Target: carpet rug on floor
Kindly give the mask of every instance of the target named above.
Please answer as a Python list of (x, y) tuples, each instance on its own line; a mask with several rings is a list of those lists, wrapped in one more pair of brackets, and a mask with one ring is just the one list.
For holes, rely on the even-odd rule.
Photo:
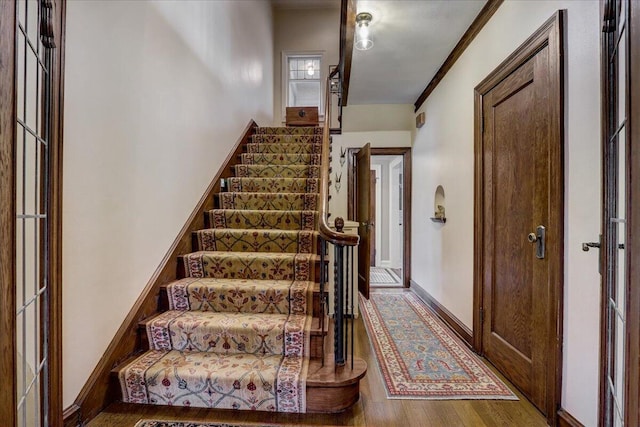
[(391, 269), (379, 267), (370, 267), (370, 285), (395, 284), (400, 284), (401, 280)]
[(387, 390), (387, 396), (391, 399), (419, 399), (434, 400), (457, 399), (487, 399), (518, 400), (511, 390), (438, 319), (431, 313), (426, 305), (414, 294), (407, 292), (390, 292), (372, 292), (368, 301), (361, 296), (360, 303), (365, 323)]
[[(141, 420), (136, 423), (135, 427), (257, 427), (258, 424), (239, 424), (217, 423), (201, 422), (191, 421), (149, 420)], [(258, 425), (262, 427), (276, 427), (274, 426), (260, 424)]]

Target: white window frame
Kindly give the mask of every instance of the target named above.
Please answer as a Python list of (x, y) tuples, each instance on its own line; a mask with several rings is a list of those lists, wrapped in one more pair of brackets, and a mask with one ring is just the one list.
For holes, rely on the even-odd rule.
[(289, 73), (288, 58), (300, 57), (315, 56), (320, 57), (320, 96), (319, 119), (322, 123), (324, 120), (324, 108), (326, 91), (326, 82), (328, 75), (328, 67), (325, 61), (325, 51), (282, 51), (281, 68), (281, 77), (282, 81), (281, 86), (281, 111), (282, 123), (285, 123), (286, 119), (286, 108), (288, 105), (289, 93)]

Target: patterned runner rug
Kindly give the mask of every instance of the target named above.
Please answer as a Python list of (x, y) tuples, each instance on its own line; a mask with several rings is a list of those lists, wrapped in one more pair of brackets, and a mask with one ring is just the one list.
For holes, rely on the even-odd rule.
[(387, 396), (391, 399), (488, 399), (519, 400), (508, 387), (479, 359), (438, 319), (432, 314), (424, 303), (414, 294), (407, 292), (372, 292), (369, 300), (360, 297), (361, 310), (370, 337), (387, 390)]
[(379, 267), (370, 267), (370, 285), (385, 284), (400, 284), (401, 280), (391, 269)]

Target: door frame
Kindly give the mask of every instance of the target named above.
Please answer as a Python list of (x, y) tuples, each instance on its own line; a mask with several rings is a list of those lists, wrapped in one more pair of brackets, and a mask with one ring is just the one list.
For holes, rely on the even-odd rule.
[[(387, 147), (381, 148), (375, 147), (371, 147), (371, 155), (399, 155), (403, 156), (403, 229), (404, 233), (403, 252), (403, 288), (409, 288), (411, 279), (411, 203), (412, 168), (411, 159), (412, 147)], [(359, 151), (359, 147), (347, 148), (347, 172), (348, 170), (347, 195), (348, 219), (352, 221), (355, 217), (356, 195), (355, 156)]]
[(557, 411), (561, 404), (562, 364), (564, 264), (564, 138), (564, 26), (566, 11), (559, 10), (492, 72), (475, 88), (474, 131), (474, 159), (475, 163), (474, 210), (473, 343), (474, 350), (483, 355), (483, 334), (484, 248), (484, 196), (483, 96), (510, 74), (536, 54), (542, 48), (549, 46), (550, 63), (552, 78), (550, 82), (553, 95), (551, 131), (553, 135), (552, 144), (550, 187), (551, 205), (559, 207), (549, 215), (549, 228), (558, 229), (559, 241), (548, 248), (550, 265), (550, 276), (552, 284), (548, 301), (554, 302), (550, 310), (552, 314), (548, 327), (549, 337), (548, 347), (554, 349), (554, 355), (550, 359), (547, 382), (547, 397), (545, 407), (547, 414), (547, 422), (554, 427), (557, 422)]
[[(0, 370), (4, 383), (0, 390), (0, 417), (6, 425), (16, 425), (16, 394), (16, 325), (15, 321), (16, 305), (15, 286), (16, 272), (15, 265), (16, 261), (15, 168), (16, 98), (15, 67), (16, 1), (0, 1), (0, 64), (5, 64), (0, 69), (0, 145), (0, 229), (0, 338), (5, 345), (5, 351), (0, 352)], [(62, 191), (62, 162), (64, 71), (66, 14), (66, 0), (52, 0), (54, 13), (48, 27), (52, 30), (55, 47), (52, 52), (52, 97), (49, 172), (50, 199), (47, 214), (49, 218), (48, 238), (50, 243), (48, 268), (49, 272), (49, 323), (48, 364), (49, 406), (47, 415), (50, 425), (63, 425), (62, 404)]]

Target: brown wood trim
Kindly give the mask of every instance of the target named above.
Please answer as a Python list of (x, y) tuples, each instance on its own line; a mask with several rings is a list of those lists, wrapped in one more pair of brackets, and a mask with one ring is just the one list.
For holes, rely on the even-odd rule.
[[(329, 187), (331, 167), (331, 139), (330, 134), (331, 112), (331, 92), (327, 90), (325, 96), (325, 118), (323, 126), (323, 136), (321, 160), (321, 170), (319, 194), (320, 194), (320, 203), (316, 227), (321, 237), (326, 241), (335, 245), (342, 246), (355, 246), (359, 244), (360, 239), (358, 235), (349, 234), (338, 232), (332, 229), (328, 223), (329, 211), (329, 202), (330, 198), (329, 191)], [(329, 77), (326, 82), (328, 88), (330, 84)]]
[(552, 117), (550, 125), (553, 133), (553, 146), (549, 161), (551, 162), (550, 195), (552, 208), (549, 217), (549, 228), (558, 230), (558, 242), (548, 242), (547, 251), (550, 255), (550, 280), (554, 285), (550, 291), (550, 300), (557, 302), (551, 309), (551, 315), (549, 321), (549, 348), (556, 350), (549, 366), (547, 382), (548, 386), (546, 404), (547, 422), (554, 427), (557, 421), (555, 413), (561, 402), (562, 369), (564, 262), (564, 41), (564, 21), (566, 17), (566, 10), (559, 10), (479, 84), (475, 89), (474, 139), (475, 155), (474, 222), (474, 318), (473, 333), (474, 348), (482, 355), (482, 327), (480, 314), (482, 309), (483, 267), (481, 252), (484, 246), (483, 237), (484, 211), (481, 200), (483, 196), (483, 142), (482, 115), (483, 95), (488, 92), (501, 81), (545, 46), (549, 46), (550, 67), (552, 67), (551, 91), (554, 95), (552, 106)]
[(504, 0), (488, 0), (487, 2), (456, 45), (443, 64), (433, 77), (414, 104), (416, 113), (422, 105), (444, 77), (490, 19), (500, 6)]
[(483, 148), (481, 143), (483, 132), (481, 125), (482, 121), (482, 97), (478, 91), (474, 91), (474, 206), (474, 256), (473, 279), (473, 332), (473, 348), (478, 354), (483, 355), (482, 327), (483, 287), (484, 243), (483, 239), (484, 231), (484, 207), (483, 186), (484, 175)]
[(557, 427), (583, 427), (585, 426), (564, 409), (560, 409), (557, 413), (558, 418)]
[(14, 148), (15, 120), (15, 50), (16, 25), (15, 18), (15, 1), (1, 1), (0, 6), (0, 305), (0, 339), (3, 349), (0, 353), (0, 376), (3, 380), (3, 384), (0, 388), (0, 418), (3, 424), (11, 426), (16, 425), (16, 354), (15, 350), (16, 340), (15, 317), (16, 310), (15, 289), (15, 251), (16, 247), (15, 236), (15, 152)]
[[(605, 156), (606, 152), (605, 146), (610, 130), (607, 126), (610, 121), (608, 117), (609, 111), (608, 105), (611, 94), (608, 76), (609, 53), (612, 49), (606, 33), (601, 26), (604, 22), (605, 18), (610, 19), (612, 14), (613, 0), (600, 2), (599, 26), (600, 30), (600, 40), (601, 106), (601, 151), (602, 157), (600, 174), (602, 186), (601, 203), (603, 210), (601, 217), (601, 236), (604, 236), (606, 214), (603, 212), (606, 207), (606, 198), (605, 194), (606, 182), (605, 168), (606, 160)], [(608, 385), (605, 380), (606, 376), (606, 349), (607, 345), (605, 320), (607, 315), (607, 304), (603, 303), (607, 298), (607, 291), (605, 285), (605, 276), (601, 275), (600, 296), (600, 334), (599, 344), (600, 348), (599, 363), (599, 383), (598, 422), (601, 427), (605, 426), (606, 410), (606, 397)], [(600, 272), (604, 267), (604, 250), (599, 250)], [(601, 239), (601, 245), (605, 244), (604, 239)]]
[[(392, 147), (390, 148), (371, 148), (371, 155), (403, 155), (403, 214), (404, 236), (405, 236), (403, 248), (403, 287), (410, 288), (411, 272), (411, 224), (412, 218), (411, 214), (412, 206), (412, 174), (411, 147)], [(347, 196), (348, 220), (354, 220), (355, 216), (355, 190), (356, 182), (354, 170), (355, 166), (355, 155), (359, 152), (360, 148), (351, 147), (346, 149), (347, 153)]]
[(257, 126), (255, 122), (251, 120), (225, 160), (163, 259), (118, 330), (99, 362), (80, 392), (74, 404), (81, 408), (81, 420), (85, 422), (93, 418), (110, 403), (117, 398), (118, 390), (110, 389), (110, 373), (113, 368), (128, 357), (136, 350), (138, 323), (147, 317), (156, 314), (158, 305), (157, 301), (161, 286), (177, 278), (177, 260), (179, 255), (191, 252), (191, 235), (193, 231), (204, 228), (205, 212), (214, 208), (213, 203), (214, 195), (220, 191), (220, 179), (233, 176), (232, 169)]
[(418, 295), (433, 312), (460, 338), (470, 347), (472, 347), (472, 331), (465, 325), (454, 315), (436, 300), (424, 289), (411, 279), (411, 291)]
[(625, 426), (632, 427), (640, 426), (640, 355), (640, 265), (637, 261), (640, 254), (640, 83), (637, 78), (640, 74), (640, 3), (633, 1), (629, 1), (628, 46), (629, 76), (634, 76), (629, 79), (627, 92), (629, 97), (627, 127), (629, 142), (629, 149), (627, 153), (628, 176), (627, 180), (628, 184), (627, 220), (626, 263), (628, 267), (628, 276), (627, 335), (626, 377), (628, 382), (625, 393)]
[(64, 410), (62, 416), (64, 421), (60, 424), (64, 427), (77, 427), (81, 425), (80, 412), (81, 408), (76, 404), (72, 404), (72, 405)]
[(53, 425), (63, 424), (63, 388), (62, 377), (63, 351), (62, 336), (63, 332), (62, 321), (62, 234), (63, 190), (62, 186), (63, 164), (64, 67), (65, 63), (66, 0), (54, 0), (54, 39), (56, 47), (53, 51), (52, 82), (53, 93), (52, 106), (52, 135), (50, 143), (50, 174), (49, 179), (50, 189), (49, 222), (50, 226), (49, 233), (49, 286), (50, 290), (49, 299), (49, 329), (50, 333), (48, 353), (49, 367), (48, 371), (49, 389), (49, 422)]
[(342, 0), (341, 5), (341, 22), (340, 45), (340, 58), (342, 85), (341, 98), (341, 106), (347, 106), (352, 61), (354, 37), (355, 33), (355, 25), (356, 7), (355, 0)]

